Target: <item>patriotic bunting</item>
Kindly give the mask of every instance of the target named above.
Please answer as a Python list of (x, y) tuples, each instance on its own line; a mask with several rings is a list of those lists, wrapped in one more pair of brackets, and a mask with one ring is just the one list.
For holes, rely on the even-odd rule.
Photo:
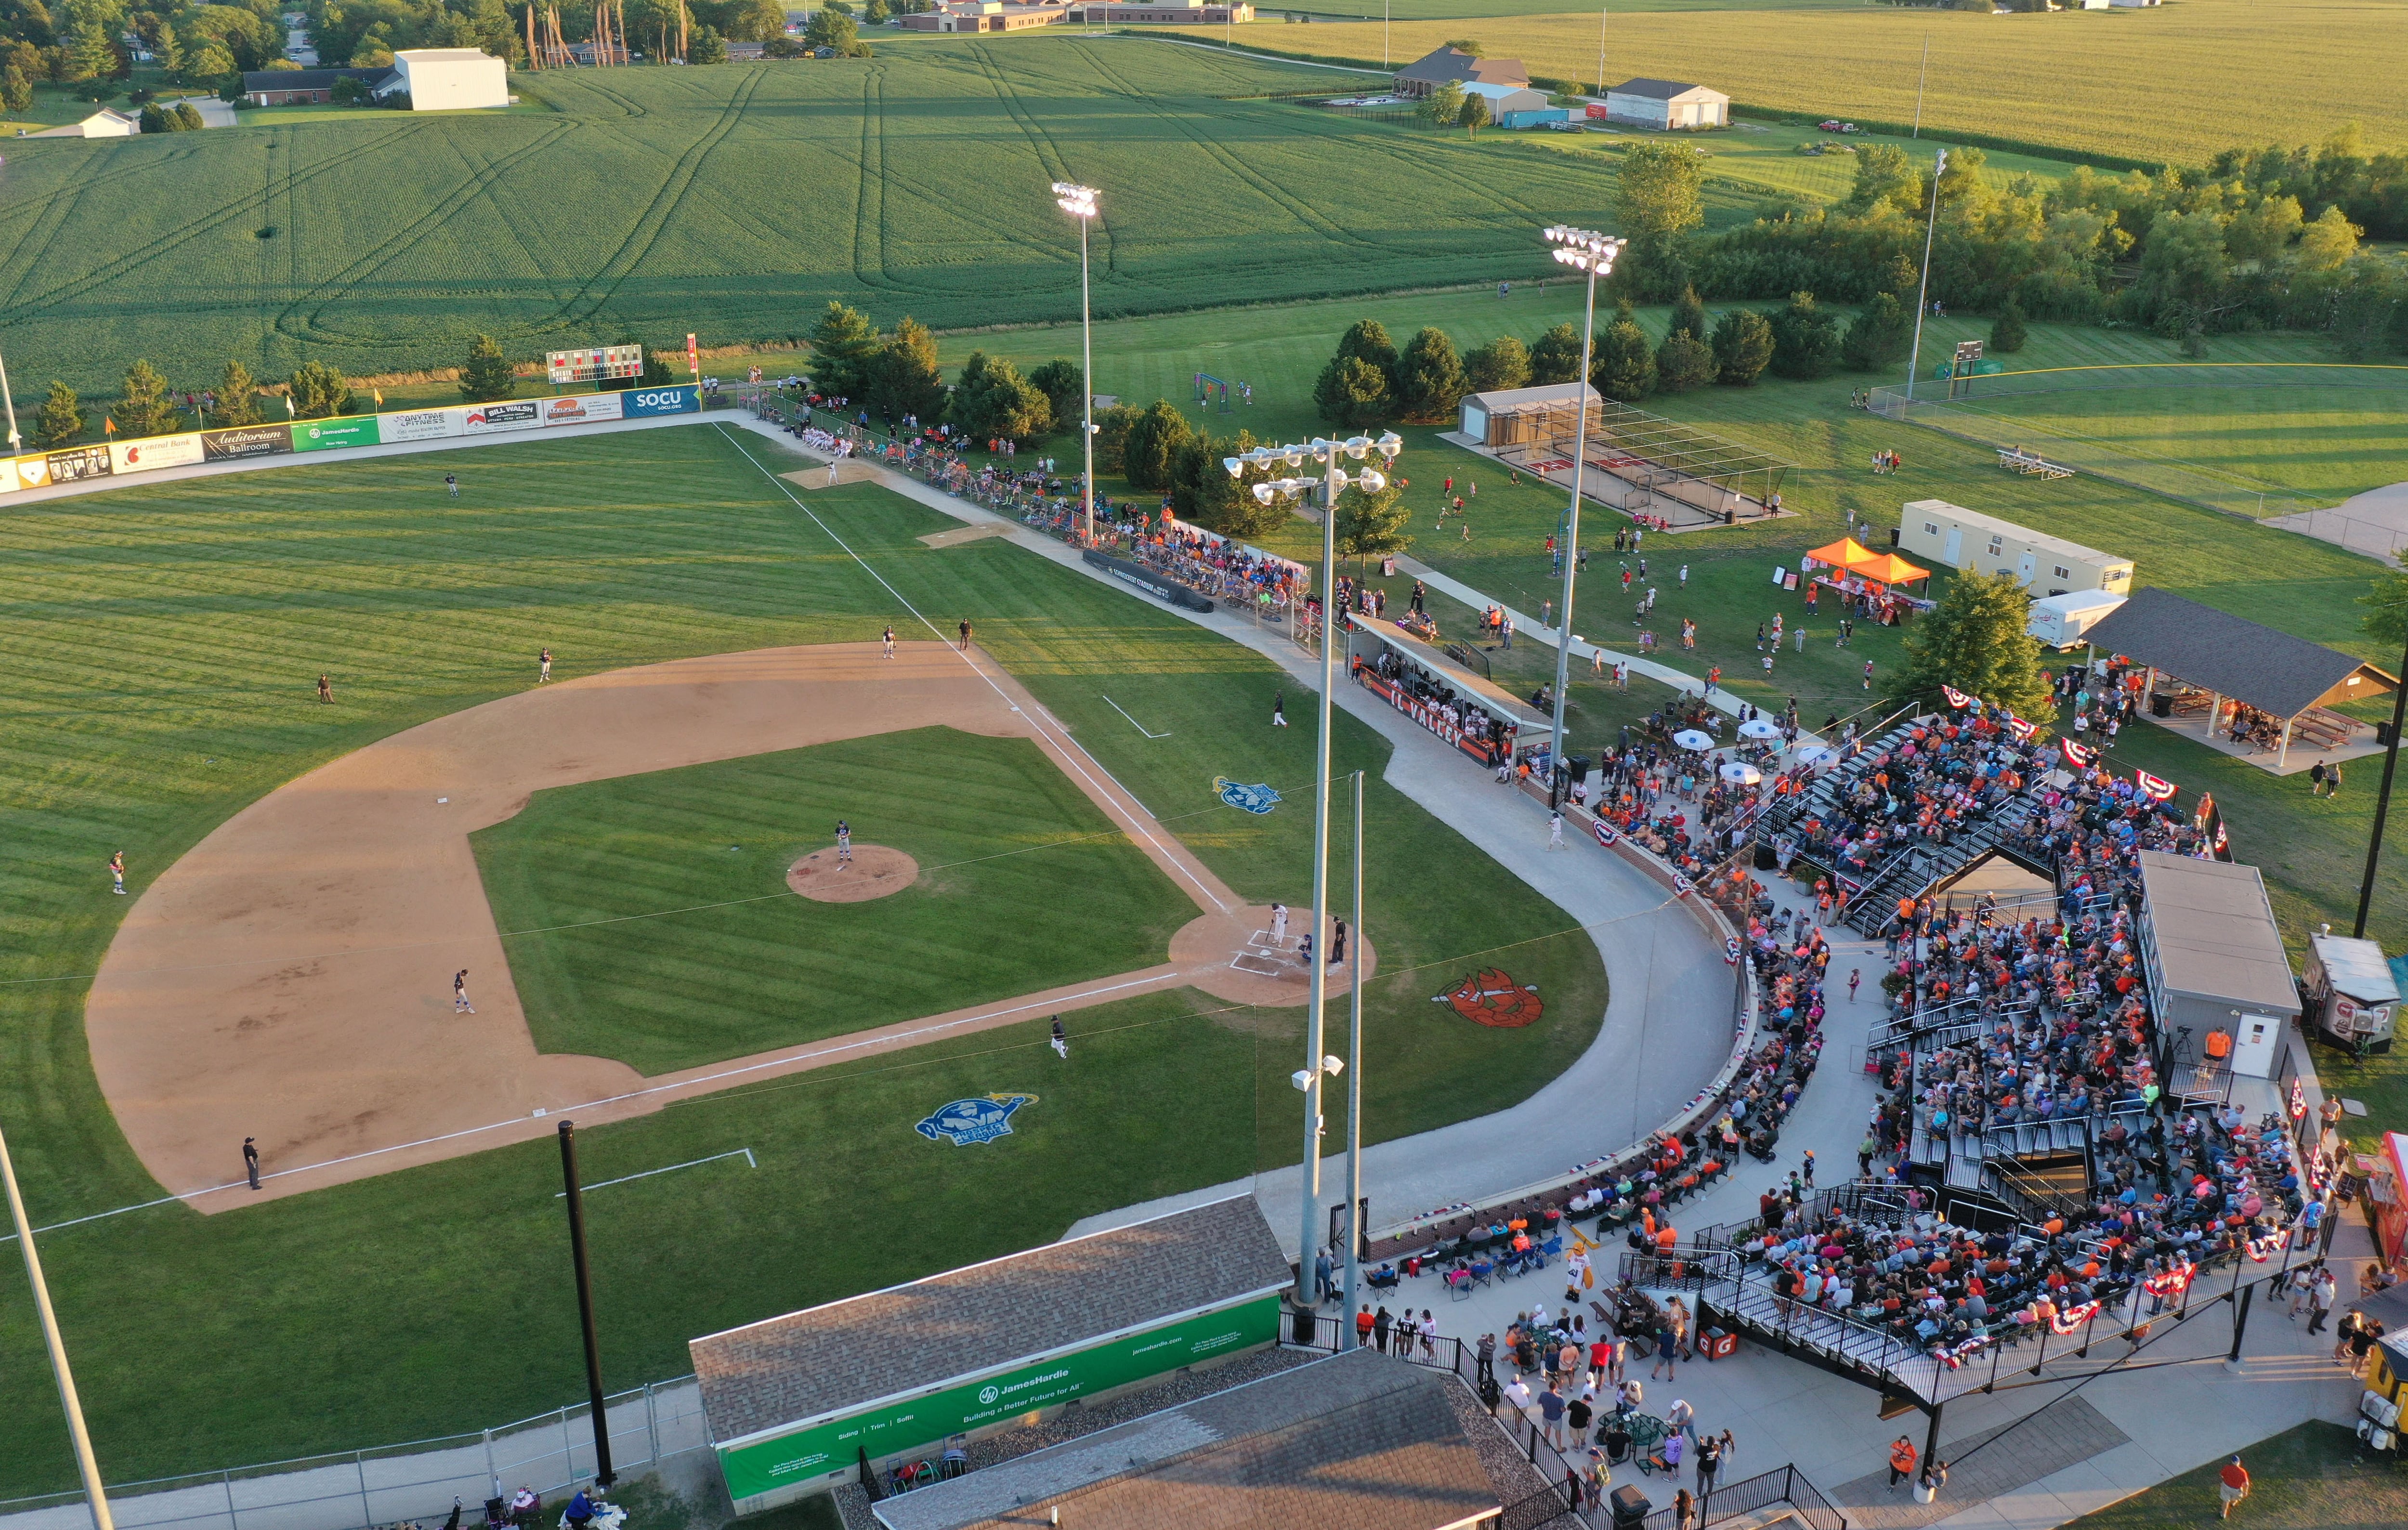
[(2174, 783), (2146, 772), (2135, 769), (2134, 775), (2135, 782), (2144, 794), (2154, 800), (2162, 802), (2171, 800), (2176, 794), (2177, 789)]
[(1972, 698), (1958, 691), (1943, 684), (1941, 688), (1944, 696), (1952, 708), (1958, 710), (1968, 710), (1973, 704)]
[(2052, 1331), (2060, 1336), (2070, 1336), (2078, 1331), (2094, 1317), (2100, 1308), (2100, 1303), (2093, 1300), (2070, 1308), (2050, 1312), (2049, 1322)]
[(2060, 747), (2065, 757), (2078, 767), (2087, 767), (2096, 757), (2095, 751), (2071, 738), (2067, 738), (2061, 741)]

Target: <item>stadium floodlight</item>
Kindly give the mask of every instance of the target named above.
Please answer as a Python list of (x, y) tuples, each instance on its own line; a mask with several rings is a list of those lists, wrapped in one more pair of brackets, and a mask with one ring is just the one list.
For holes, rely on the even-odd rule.
[(1092, 546), (1095, 538), (1094, 442), (1097, 430), (1093, 418), (1092, 321), (1089, 277), (1089, 227), (1098, 214), (1096, 190), (1071, 182), (1056, 181), (1050, 186), (1061, 209), (1078, 221), (1081, 239), (1082, 344), (1082, 389), (1084, 411), (1082, 499), (1084, 514), (1084, 534), (1087, 545)]
[(1234, 480), (1242, 478), (1246, 464), (1240, 457), (1231, 456), (1223, 459), (1223, 465), (1226, 470)]
[[(1585, 273), (1586, 301), (1580, 377), (1584, 379), (1592, 374), (1596, 286), (1598, 276), (1611, 274), (1627, 240), (1591, 230), (1558, 223), (1542, 230), (1555, 260)], [(1579, 523), (1583, 481), (1586, 466), (1585, 439), (1592, 390), (1583, 382), (1575, 384), (1575, 440), (1570, 467), (1571, 484), (1561, 553), (1563, 586), (1560, 598), (1559, 634), (1570, 634), (1579, 558)], [(1565, 715), (1570, 644), (1558, 639), (1554, 707), (1550, 733), (1550, 804), (1556, 805), (1565, 751)]]
[(1401, 451), (1404, 444), (1402, 438), (1392, 431), (1385, 431), (1373, 444), (1374, 449), (1380, 450), (1391, 465)]
[(1343, 444), (1343, 448), (1349, 457), (1358, 461), (1363, 460), (1372, 447), (1372, 441), (1369, 436), (1358, 435), (1347, 439)]

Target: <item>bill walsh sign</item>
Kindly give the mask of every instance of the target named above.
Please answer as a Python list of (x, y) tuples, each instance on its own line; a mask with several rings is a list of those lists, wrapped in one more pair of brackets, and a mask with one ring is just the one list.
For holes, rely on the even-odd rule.
[(809, 1484), (855, 1467), (864, 1451), (873, 1459), (936, 1444), (957, 1433), (970, 1432), (1079, 1398), (1089, 1397), (1224, 1354), (1270, 1343), (1277, 1339), (1281, 1297), (1269, 1294), (950, 1384), (936, 1391), (720, 1444), (719, 1452), (729, 1493), (737, 1502)]
[(0, 461), (0, 493), (107, 477), (120, 477), (175, 466), (580, 424), (697, 413), (700, 409), (699, 389), (690, 385), (658, 388), (234, 427), (72, 448)]

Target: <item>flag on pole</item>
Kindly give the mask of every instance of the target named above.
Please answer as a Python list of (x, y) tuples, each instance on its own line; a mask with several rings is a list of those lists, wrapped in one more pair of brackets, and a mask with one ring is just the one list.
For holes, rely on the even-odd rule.
[(296, 412), (294, 399), (290, 393), (283, 396), (288, 414), (288, 419), (294, 418)]
[(105, 415), (104, 422), (105, 436), (113, 436), (116, 428), (113, 422), (113, 418)]

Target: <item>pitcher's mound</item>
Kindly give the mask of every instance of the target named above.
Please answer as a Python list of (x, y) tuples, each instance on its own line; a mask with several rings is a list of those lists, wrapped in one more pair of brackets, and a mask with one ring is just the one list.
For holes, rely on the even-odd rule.
[(816, 851), (792, 864), (785, 878), (791, 890), (809, 900), (836, 903), (867, 901), (899, 892), (912, 884), (919, 871), (915, 859), (898, 850), (878, 845), (855, 844), (849, 863), (841, 863), (834, 847)]

